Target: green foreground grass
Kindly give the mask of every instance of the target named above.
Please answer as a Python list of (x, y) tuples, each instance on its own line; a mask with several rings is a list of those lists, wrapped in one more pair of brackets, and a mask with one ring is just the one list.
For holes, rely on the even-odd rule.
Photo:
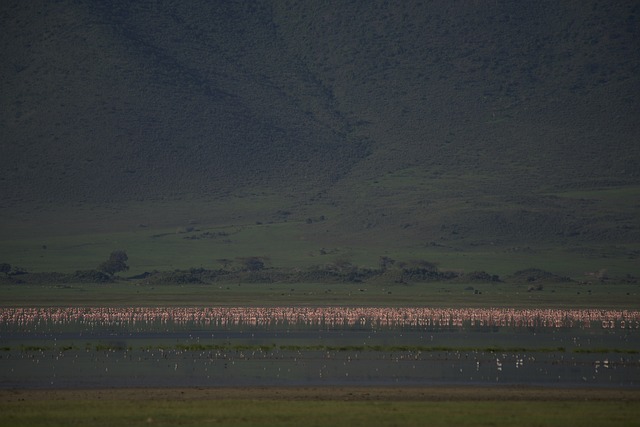
[(640, 395), (637, 391), (509, 389), (495, 388), (477, 389), (461, 388), (403, 389), (351, 389), (327, 388), (314, 390), (284, 389), (147, 390), (71, 391), (1, 391), (0, 410), (0, 426), (137, 426), (141, 425), (178, 426), (222, 425), (249, 426), (277, 425), (282, 426), (366, 426), (370, 425), (437, 426), (583, 426), (587, 425), (610, 426), (625, 426), (640, 425)]

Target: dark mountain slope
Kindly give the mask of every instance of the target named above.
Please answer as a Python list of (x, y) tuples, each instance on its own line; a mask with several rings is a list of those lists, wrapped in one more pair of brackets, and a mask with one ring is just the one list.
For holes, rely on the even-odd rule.
[[(599, 1), (575, 3), (539, 2), (378, 2), (288, 3), (280, 9), (282, 32), (303, 37), (283, 37), (334, 94), (342, 111), (358, 120), (357, 134), (374, 141), (373, 155), (357, 166), (351, 179), (334, 194), (351, 214), (345, 216), (351, 230), (385, 227), (407, 228), (406, 238), (421, 236), (426, 240), (473, 235), (476, 241), (495, 241), (502, 238), (539, 240), (581, 236), (587, 239), (635, 239), (638, 235), (638, 206), (625, 213), (573, 200), (549, 199), (547, 192), (637, 184), (640, 179), (639, 121), (640, 59), (638, 8), (633, 2), (613, 3)], [(356, 187), (364, 203), (353, 205), (350, 193)]]
[(429, 2), (345, 1), (273, 1), (267, 2), (91, 2), (4, 2), (0, 9), (1, 47), (6, 59), (1, 66), (2, 108), (0, 123), (5, 166), (0, 173), (0, 188), (5, 209), (46, 201), (55, 204), (123, 202), (185, 197), (222, 198), (237, 192), (292, 195), (290, 210), (315, 213), (329, 207), (334, 219), (317, 227), (320, 234), (332, 231), (345, 238), (396, 235), (421, 242), (462, 239), (475, 244), (504, 241), (572, 239), (594, 241), (636, 241), (640, 236), (638, 204), (556, 196), (560, 191), (623, 189), (636, 197), (640, 180), (640, 25), (640, 7), (633, 1), (614, 2), (591, 0), (582, 2), (440, 1)]
[(227, 3), (180, 9), (179, 3), (167, 7), (109, 3), (109, 8), (84, 2), (6, 5), (1, 25), (8, 30), (3, 38), (3, 50), (10, 59), (2, 72), (3, 100), (4, 149), (14, 166), (3, 170), (3, 193), (9, 199), (29, 201), (56, 194), (56, 201), (81, 200), (116, 200), (196, 193), (215, 196), (244, 186), (286, 188), (306, 178), (315, 185), (328, 185), (347, 170), (350, 164), (364, 155), (367, 147), (347, 139), (341, 119), (319, 122), (301, 108), (297, 101), (282, 90), (282, 78), (301, 87), (300, 94), (324, 102), (322, 95), (297, 64), (281, 53), (268, 20), (260, 10), (243, 10), (241, 4)]
[(442, 164), (447, 171), (459, 165), (498, 173), (521, 172), (523, 165), (529, 165), (535, 177), (547, 183), (585, 186), (584, 169), (588, 168), (592, 183), (637, 182), (639, 176), (627, 154), (636, 160), (640, 150), (634, 142), (640, 129), (636, 118), (640, 112), (638, 104), (640, 59), (637, 9), (631, 2), (613, 4), (597, 1), (584, 3), (530, 2), (402, 2), (390, 4), (382, 2), (289, 3), (284, 8), (283, 28), (290, 22), (286, 39), (296, 43), (294, 47), (335, 95), (342, 110), (368, 122), (360, 131), (380, 142), (377, 152), (385, 166), (391, 162), (435, 168)]

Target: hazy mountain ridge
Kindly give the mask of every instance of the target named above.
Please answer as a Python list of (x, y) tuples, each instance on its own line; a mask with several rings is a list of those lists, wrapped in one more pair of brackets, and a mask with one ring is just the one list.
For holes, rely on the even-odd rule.
[(106, 4), (90, 1), (7, 3), (1, 7), (2, 49), (8, 59), (2, 66), (2, 148), (7, 160), (0, 174), (0, 188), (5, 209), (32, 203), (108, 203), (183, 197), (222, 198), (240, 191), (291, 195), (290, 207), (319, 212), (329, 205), (338, 218), (317, 228), (354, 233), (391, 228), (401, 237), (426, 242), (470, 238), (477, 243), (505, 240), (578, 239), (633, 242), (640, 234), (637, 205), (554, 197), (553, 192), (630, 186), (633, 195), (640, 183), (640, 99), (640, 8), (633, 2), (591, 2), (392, 2), (377, 1), (291, 2), (110, 2)]

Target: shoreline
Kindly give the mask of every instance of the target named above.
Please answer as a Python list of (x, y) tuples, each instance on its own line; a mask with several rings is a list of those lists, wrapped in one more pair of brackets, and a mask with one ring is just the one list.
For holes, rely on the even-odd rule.
[(56, 389), (0, 389), (0, 400), (4, 402), (31, 400), (49, 400), (53, 401), (74, 400), (92, 401), (96, 400), (133, 401), (165, 400), (182, 401), (215, 400), (274, 400), (297, 401), (422, 401), (427, 402), (450, 401), (593, 401), (640, 402), (640, 388), (553, 387), (521, 385), (457, 386), (444, 385), (438, 386), (316, 386), (215, 387), (171, 388), (154, 387), (146, 388)]

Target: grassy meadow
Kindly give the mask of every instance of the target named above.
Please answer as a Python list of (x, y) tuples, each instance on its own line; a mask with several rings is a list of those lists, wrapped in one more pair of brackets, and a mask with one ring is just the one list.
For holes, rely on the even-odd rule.
[(468, 284), (441, 282), (409, 285), (389, 284), (280, 283), (200, 284), (145, 286), (127, 282), (105, 284), (29, 285), (0, 285), (0, 305), (5, 306), (223, 306), (277, 306), (288, 305), (395, 306), (462, 307), (567, 308), (640, 309), (640, 294), (636, 285), (618, 284), (589, 286), (563, 283), (546, 285), (544, 291), (527, 292), (527, 285), (495, 284), (474, 284), (471, 290)]
[[(131, 281), (102, 284), (3, 284), (0, 288), (3, 305), (58, 304), (180, 304), (269, 305), (296, 304), (480, 306), (638, 307), (640, 298), (635, 278), (640, 276), (640, 243), (562, 243), (526, 241), (477, 245), (464, 241), (441, 240), (420, 242), (416, 237), (404, 239), (402, 230), (386, 228), (364, 234), (348, 229), (340, 215), (327, 206), (327, 210), (288, 212), (279, 198), (246, 196), (231, 202), (165, 201), (158, 205), (132, 204), (109, 211), (79, 207), (75, 214), (54, 211), (47, 222), (27, 222), (23, 226), (5, 230), (0, 240), (0, 261), (30, 272), (71, 272), (95, 269), (115, 249), (126, 250), (130, 270), (119, 273), (122, 279), (147, 272), (196, 269), (242, 269), (242, 259), (255, 256), (264, 259), (266, 270), (295, 271), (344, 264), (371, 269), (379, 268), (380, 256), (406, 262), (425, 259), (442, 271), (465, 273), (480, 271), (499, 276), (502, 281), (493, 283), (465, 281), (399, 283), (393, 274), (381, 275), (359, 283), (279, 282), (269, 283), (232, 282), (147, 286)], [(546, 282), (542, 292), (528, 292), (528, 283), (512, 279), (513, 273), (529, 268), (537, 268), (572, 278), (571, 282)], [(607, 196), (622, 203), (630, 198), (627, 192), (606, 191)], [(596, 197), (592, 194), (573, 193), (565, 197)], [(112, 218), (101, 228), (99, 218)]]
[[(43, 214), (48, 221), (40, 221), (37, 217), (21, 226), (4, 229), (0, 241), (0, 260), (33, 272), (52, 271), (68, 272), (95, 268), (114, 249), (124, 249), (129, 255), (130, 275), (136, 275), (145, 271), (196, 268), (221, 268), (221, 259), (235, 260), (240, 257), (257, 256), (267, 259), (267, 267), (301, 268), (332, 263), (338, 260), (369, 268), (376, 268), (380, 257), (385, 256), (404, 261), (422, 259), (436, 264), (440, 269), (467, 272), (481, 270), (504, 276), (525, 268), (536, 267), (579, 280), (587, 273), (605, 270), (613, 276), (640, 275), (640, 266), (637, 262), (640, 251), (640, 244), (631, 242), (538, 241), (522, 236), (515, 241), (474, 243), (473, 235), (466, 239), (421, 239), (419, 234), (407, 238), (405, 230), (383, 227), (376, 231), (363, 232), (344, 223), (345, 215), (322, 209), (292, 213), (271, 199), (241, 199), (236, 201), (214, 203), (173, 201), (160, 204), (128, 205), (113, 213), (99, 208), (78, 208), (78, 212), (52, 211)], [(101, 217), (109, 221), (101, 227)]]
[(637, 402), (640, 397), (636, 391), (617, 392), (610, 390), (552, 390), (500, 388), (463, 388), (458, 389), (444, 388), (423, 389), (419, 388), (397, 389), (334, 389), (330, 388), (302, 389), (291, 388), (277, 389), (153, 390), (24, 391), (0, 391), (2, 415), (0, 425), (16, 427), (36, 425), (45, 426), (105, 426), (109, 425), (130, 426), (152, 425), (167, 426), (192, 426), (209, 424), (243, 426), (275, 425), (286, 426), (347, 426), (388, 425), (419, 426), (427, 424), (433, 426), (509, 426), (515, 424), (525, 426), (624, 426), (639, 425), (640, 407)]

